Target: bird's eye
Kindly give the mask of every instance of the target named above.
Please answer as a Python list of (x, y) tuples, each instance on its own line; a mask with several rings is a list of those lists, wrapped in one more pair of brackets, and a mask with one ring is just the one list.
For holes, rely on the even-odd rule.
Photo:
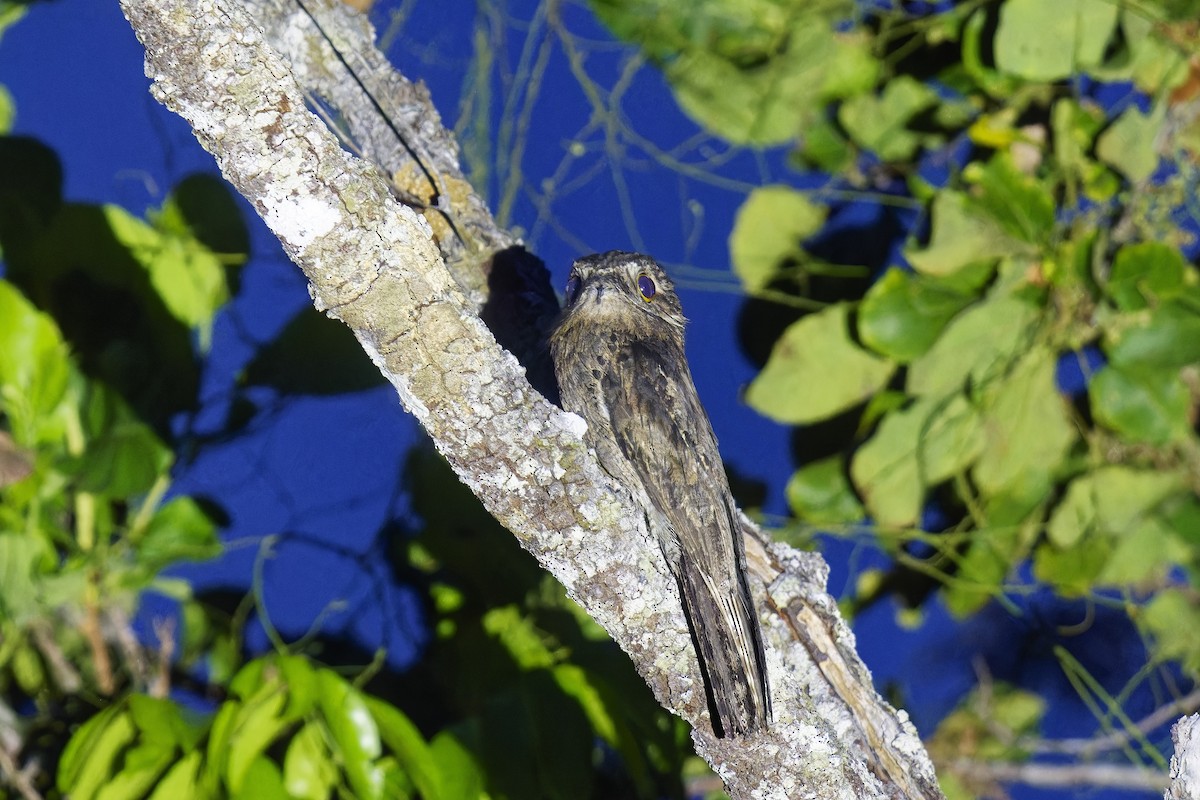
[(565, 300), (568, 307), (572, 306), (578, 298), (581, 285), (581, 281), (577, 275), (571, 275), (565, 287)]
[(656, 293), (656, 286), (654, 280), (647, 275), (640, 275), (637, 280), (637, 284), (641, 295), (644, 301), (649, 302), (654, 300)]

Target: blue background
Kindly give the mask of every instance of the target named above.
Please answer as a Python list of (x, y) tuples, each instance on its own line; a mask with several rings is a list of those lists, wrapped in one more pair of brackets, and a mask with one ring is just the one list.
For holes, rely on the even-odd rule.
[[(674, 272), (689, 319), (688, 350), (698, 388), (733, 472), (764, 484), (766, 519), (781, 521), (787, 511), (782, 488), (804, 452), (803, 435), (768, 421), (741, 403), (740, 393), (757, 371), (737, 343), (746, 310), (729, 269), (727, 238), (738, 205), (751, 187), (774, 182), (813, 187), (816, 179), (787, 170), (785, 152), (739, 152), (701, 134), (679, 110), (657, 72), (646, 66), (636, 73), (622, 100), (625, 121), (646, 143), (601, 125), (580, 139), (593, 113), (559, 46), (554, 46), (535, 99), (512, 219), (561, 286), (572, 258), (594, 250), (637, 249), (653, 254)], [(185, 572), (199, 589), (248, 590), (257, 562), (265, 577), (265, 600), (272, 622), (289, 640), (313, 629), (387, 649), (388, 665), (400, 669), (418, 657), (425, 633), (414, 597), (384, 568), (388, 535), (413, 521), (401, 477), (406, 450), (423, 436), (387, 387), (348, 396), (287, 398), (244, 438), (206, 451), (178, 472), (174, 491), (215, 497), (231, 514), (224, 557)], [(186, 125), (150, 98), (139, 45), (115, 3), (57, 2), (38, 4), (0, 41), (0, 80), (16, 98), (16, 133), (34, 136), (55, 149), (63, 163), (68, 201), (120, 204), (138, 214), (161, 203), (173, 184), (195, 171), (216, 171)], [(860, 652), (882, 689), (896, 689), (924, 735), (977, 682), (971, 658), (982, 654), (992, 673), (1057, 699), (1044, 734), (1088, 736), (1096, 722), (1077, 700), (1051, 654), (1056, 627), (1080, 621), (1085, 610), (1037, 593), (1019, 600), (1022, 616), (992, 608), (964, 627), (952, 622), (934, 602), (921, 628), (901, 630), (892, 600), (875, 605), (854, 621)], [(199, 425), (219, 425), (241, 370), (258, 345), (270, 340), (308, 299), (304, 281), (248, 206), (243, 204), (252, 239), (252, 260), (242, 272), (242, 291), (218, 318)], [(468, 86), (474, 17), (466, 3), (416, 3), (389, 55), (404, 74), (425, 80), (446, 123), (453, 126)], [(1071, 649), (1111, 688), (1122, 686), (1145, 657), (1128, 631), (1097, 626), (1100, 636), (1076, 640)], [(586, 69), (601, 87), (613, 87), (627, 56), (581, 6), (563, 5), (563, 25), (587, 51)], [(841, 596), (859, 570), (886, 563), (875, 550), (823, 537), (823, 551), (832, 565), (830, 592)], [(535, 4), (518, 1), (507, 39), (497, 42), (497, 61), (516, 65)], [(858, 203), (839, 210), (840, 224), (857, 227), (880, 220), (880, 209)], [(550, 198), (550, 213), (539, 216), (539, 191), (559, 169), (561, 187), (580, 179), (573, 190)], [(705, 169), (693, 179), (663, 166), (658, 147)], [(261, 625), (252, 622), (247, 641), (253, 651), (268, 647)], [(496, 109), (514, 86), (492, 73)], [(164, 600), (148, 604), (141, 622), (172, 610)], [(1133, 699), (1134, 718), (1153, 709), (1153, 698)], [(1017, 790), (1018, 798), (1054, 797), (1060, 793)], [(382, 31), (389, 18), (378, 10), (373, 16)], [(896, 242), (866, 242), (886, 252)], [(1089, 792), (1089, 797), (1135, 795)]]

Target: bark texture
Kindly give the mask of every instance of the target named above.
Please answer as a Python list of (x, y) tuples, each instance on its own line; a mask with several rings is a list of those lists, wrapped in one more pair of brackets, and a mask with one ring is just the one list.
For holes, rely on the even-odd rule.
[[(535, 265), (495, 223), (459, 171), (456, 147), (422, 89), (398, 76), (374, 48), (372, 31), (361, 18), (317, 0), (160, 0), (122, 0), (122, 8), (144, 46), (153, 95), (187, 120), (228, 180), (252, 203), (308, 279), (315, 306), (346, 323), (463, 481), (630, 656), (662, 704), (693, 724), (696, 749), (711, 763), (735, 798), (941, 798), (928, 757), (906, 715), (882, 702), (855, 651), (854, 638), (824, 588), (828, 571), (820, 557), (768, 542), (746, 521), (751, 580), (766, 643), (775, 721), (769, 732), (735, 740), (712, 736), (698, 666), (677, 593), (639, 507), (609, 481), (581, 440), (583, 421), (556, 408), (530, 382), (543, 368), (527, 356), (528, 372), (515, 355), (544, 329), (552, 300)], [(358, 157), (347, 150), (322, 120), (335, 118)]]
[(1197, 800), (1200, 796), (1200, 714), (1194, 714), (1180, 719), (1172, 728), (1172, 738), (1175, 745), (1175, 751), (1170, 764), (1170, 784), (1164, 795), (1165, 800)]

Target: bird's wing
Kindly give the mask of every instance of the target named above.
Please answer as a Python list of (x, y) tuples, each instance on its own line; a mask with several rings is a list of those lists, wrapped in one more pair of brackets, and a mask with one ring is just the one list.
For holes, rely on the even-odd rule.
[(657, 512), (656, 531), (683, 593), (685, 607), (722, 727), (726, 732), (743, 733), (764, 726), (768, 707), (764, 659), (759, 632), (743, 570), (742, 535), (712, 429), (698, 397), (681, 347), (661, 340), (640, 340), (621, 347), (609, 372), (600, 378), (600, 388), (619, 453), (628, 461)]
[(653, 503), (680, 537), (686, 529), (703, 528), (706, 539), (719, 539), (712, 554), (715, 563), (725, 564), (732, 559), (732, 537), (723, 507), (728, 488), (711, 426), (697, 396), (682, 350), (667, 343), (652, 340), (631, 342), (621, 347), (608, 372), (601, 377), (600, 388), (617, 447), (633, 468)]

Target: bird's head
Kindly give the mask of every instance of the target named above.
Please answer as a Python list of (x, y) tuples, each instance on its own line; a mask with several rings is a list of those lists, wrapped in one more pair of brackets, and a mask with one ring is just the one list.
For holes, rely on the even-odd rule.
[(612, 251), (581, 258), (573, 264), (565, 289), (564, 324), (574, 322), (623, 328), (643, 328), (658, 323), (682, 331), (686, 321), (672, 283), (661, 267), (650, 256), (620, 251)]

